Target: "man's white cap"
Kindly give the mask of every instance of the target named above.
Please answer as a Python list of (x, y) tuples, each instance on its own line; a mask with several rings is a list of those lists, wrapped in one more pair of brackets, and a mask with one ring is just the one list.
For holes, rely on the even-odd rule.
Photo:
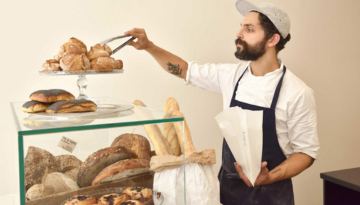
[(290, 20), (286, 12), (283, 11), (283, 10), (276, 6), (270, 3), (265, 2), (261, 4), (257, 7), (248, 1), (246, 0), (237, 0), (235, 4), (237, 9), (240, 13), (241, 15), (246, 16), (249, 12), (254, 11), (261, 13), (268, 17), (278, 30), (283, 38), (285, 39), (288, 35), (290, 31)]

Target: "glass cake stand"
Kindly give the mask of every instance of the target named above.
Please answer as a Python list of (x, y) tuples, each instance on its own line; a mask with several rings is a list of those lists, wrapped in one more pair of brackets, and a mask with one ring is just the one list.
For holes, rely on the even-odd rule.
[(119, 74), (124, 72), (124, 69), (105, 69), (101, 70), (84, 70), (64, 71), (39, 71), (40, 75), (53, 76), (75, 75), (79, 76), (78, 77), (77, 84), (79, 88), (79, 95), (76, 99), (89, 99), (89, 98), (86, 94), (86, 89), (88, 84), (88, 80), (86, 79), (86, 75), (90, 75), (107, 74)]

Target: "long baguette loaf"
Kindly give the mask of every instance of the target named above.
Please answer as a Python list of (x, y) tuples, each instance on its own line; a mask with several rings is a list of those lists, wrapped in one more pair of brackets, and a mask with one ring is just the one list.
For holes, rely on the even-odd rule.
[[(163, 133), (166, 139), (167, 139), (174, 154), (174, 155), (179, 156), (182, 154), (180, 146), (178, 140), (175, 127), (173, 123), (164, 123), (163, 126)], [(164, 106), (164, 112), (169, 113), (172, 111), (170, 110), (180, 110), (177, 101), (173, 98), (168, 98)]]
[[(156, 155), (173, 155), (173, 153), (171, 149), (169, 144), (164, 136), (161, 132), (159, 127), (155, 124), (151, 124), (147, 125), (143, 125), (144, 128), (146, 132), (149, 137), (150, 141), (154, 147)], [(135, 115), (141, 120), (145, 120), (149, 118), (149, 116), (147, 116), (151, 113), (147, 113), (143, 108), (142, 110), (140, 106), (147, 107), (144, 103), (139, 100), (136, 100), (132, 103), (140, 107), (135, 108)]]
[[(175, 125), (176, 131), (178, 138), (179, 144), (181, 148), (182, 152), (186, 154), (191, 153), (196, 151), (194, 146), (192, 140), (191, 134), (186, 121), (184, 117), (184, 123), (182, 122), (174, 122), (173, 124)], [(179, 111), (177, 110), (172, 110), (171, 113), (172, 114), (183, 117), (185, 116)], [(185, 151), (183, 145), (183, 141), (184, 139), (185, 149)], [(184, 134), (183, 131), (183, 125), (184, 127)]]

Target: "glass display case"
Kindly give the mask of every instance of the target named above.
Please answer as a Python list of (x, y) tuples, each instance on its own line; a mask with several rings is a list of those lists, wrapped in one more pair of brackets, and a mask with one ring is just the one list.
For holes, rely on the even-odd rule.
[[(75, 195), (90, 195), (97, 199), (109, 193), (121, 193), (124, 189), (134, 187), (144, 187), (152, 190), (154, 204), (161, 204), (163, 196), (153, 188), (154, 173), (148, 168), (133, 173), (125, 172), (121, 175), (117, 174), (114, 178), (101, 178), (96, 181), (94, 177), (98, 178), (101, 173), (109, 166), (119, 162), (140, 157), (129, 148), (121, 151), (114, 151), (117, 155), (103, 151), (118, 146), (114, 142), (120, 136), (127, 133), (143, 136), (150, 144), (149, 157), (155, 155), (153, 140), (147, 132), (146, 126), (156, 126), (161, 130), (164, 123), (184, 122), (184, 118), (146, 107), (134, 105), (131, 103), (111, 98), (93, 98), (99, 109), (93, 113), (72, 113), (66, 114), (26, 113), (22, 111), (22, 105), (26, 102), (15, 102), (11, 103), (12, 110), (16, 125), (18, 137), (20, 196), (20, 201), (22, 205), (44, 204), (51, 205), (65, 204), (66, 200)], [(74, 159), (77, 163), (72, 164), (68, 162), (62, 163), (61, 156)], [(52, 183), (56, 183), (58, 187), (49, 188), (49, 193), (40, 193)], [(39, 183), (42, 187), (34, 190), (29, 194), (27, 190)], [(36, 198), (29, 200), (30, 194), (38, 194)], [(98, 158), (96, 163), (89, 158)], [(60, 174), (53, 176), (55, 172)]]

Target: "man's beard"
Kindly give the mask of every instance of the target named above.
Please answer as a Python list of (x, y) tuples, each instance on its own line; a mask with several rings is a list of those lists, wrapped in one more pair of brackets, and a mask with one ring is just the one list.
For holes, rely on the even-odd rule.
[(266, 43), (267, 41), (265, 37), (261, 42), (260, 42), (253, 46), (250, 45), (244, 41), (239, 38), (237, 40), (236, 38), (235, 44), (241, 44), (242, 46), (242, 51), (240, 47), (237, 47), (237, 51), (235, 53), (236, 58), (240, 59), (241, 60), (251, 61), (255, 61), (265, 54), (265, 50)]

